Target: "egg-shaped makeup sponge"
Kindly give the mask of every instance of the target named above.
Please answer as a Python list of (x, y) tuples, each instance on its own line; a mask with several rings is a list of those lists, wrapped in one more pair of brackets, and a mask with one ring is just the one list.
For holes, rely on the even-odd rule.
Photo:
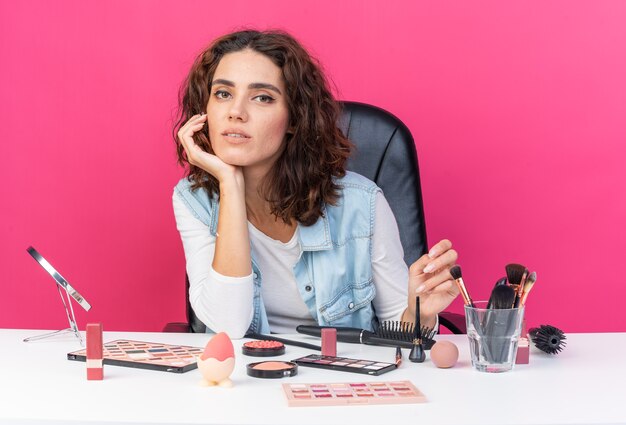
[(432, 361), (437, 367), (442, 368), (448, 368), (453, 367), (456, 363), (458, 359), (459, 354), (458, 347), (453, 343), (449, 341), (443, 340), (435, 343), (432, 347), (430, 351), (430, 356)]
[(219, 361), (222, 361), (229, 358), (234, 357), (234, 350), (232, 342), (228, 335), (224, 332), (220, 332), (211, 338), (207, 344), (201, 357), (202, 360), (206, 360), (210, 358), (213, 358)]

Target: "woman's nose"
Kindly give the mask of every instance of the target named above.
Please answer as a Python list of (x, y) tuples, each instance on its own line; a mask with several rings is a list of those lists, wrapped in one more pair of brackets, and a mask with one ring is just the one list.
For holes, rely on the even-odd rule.
[(244, 104), (244, 100), (234, 100), (230, 105), (229, 115), (229, 119), (234, 120), (247, 121), (247, 112)]

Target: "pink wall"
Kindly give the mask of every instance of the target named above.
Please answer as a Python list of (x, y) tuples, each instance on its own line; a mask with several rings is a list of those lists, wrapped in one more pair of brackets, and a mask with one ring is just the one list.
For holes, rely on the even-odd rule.
[(340, 98), (374, 103), (397, 114), (413, 132), (420, 155), (429, 237), (432, 242), (444, 236), (454, 240), (467, 283), (476, 299), (485, 296), (507, 262), (522, 262), (538, 272), (539, 279), (526, 312), (531, 326), (549, 322), (569, 332), (626, 331), (626, 317), (621, 307), (623, 247), (626, 211), (624, 156), (626, 152), (626, 3), (620, 1), (448, 2), (414, 1), (273, 2), (269, 1), (193, 2), (163, 1), (0, 1), (0, 116), (3, 132), (0, 148), (0, 269), (3, 275), (0, 327), (56, 329), (67, 325), (52, 281), (24, 250), (32, 243), (95, 305), (89, 313), (78, 311), (81, 328), (88, 321), (102, 321), (108, 330), (160, 330), (164, 322), (184, 319), (184, 259), (171, 208), (171, 189), (183, 172), (176, 165), (170, 130), (178, 86), (197, 52), (215, 36), (246, 25), (283, 28), (293, 33), (321, 60), (337, 86)]

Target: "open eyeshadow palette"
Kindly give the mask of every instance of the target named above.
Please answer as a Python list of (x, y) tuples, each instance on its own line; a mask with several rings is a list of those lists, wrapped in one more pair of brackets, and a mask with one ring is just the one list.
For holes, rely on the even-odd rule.
[(326, 356), (314, 354), (292, 360), (292, 361), (301, 366), (335, 370), (372, 375), (379, 375), (396, 369), (397, 365), (393, 363), (338, 357)]
[[(203, 351), (201, 348), (186, 346), (126, 340), (116, 340), (104, 344), (103, 351), (103, 363), (105, 364), (138, 368), (171, 372), (176, 373), (182, 373), (197, 368), (197, 357), (201, 355)], [(86, 349), (77, 351), (73, 352), (67, 354), (68, 360), (86, 361)]]
[(283, 389), (290, 407), (318, 406), (362, 404), (398, 404), (423, 403), (427, 401), (426, 397), (409, 381), (396, 381), (392, 382), (370, 382), (336, 383), (294, 384), (283, 384)]

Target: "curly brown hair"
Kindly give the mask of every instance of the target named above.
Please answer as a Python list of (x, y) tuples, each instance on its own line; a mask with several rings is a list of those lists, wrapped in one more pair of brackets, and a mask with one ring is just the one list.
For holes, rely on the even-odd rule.
[[(285, 148), (259, 188), (264, 198), (270, 203), (271, 213), (290, 225), (292, 218), (304, 225), (313, 225), (323, 213), (324, 204), (336, 205), (340, 188), (333, 178), (345, 176), (345, 165), (353, 146), (336, 125), (341, 110), (339, 104), (334, 100), (318, 61), (310, 56), (297, 40), (283, 31), (266, 31), (246, 30), (225, 35), (217, 39), (197, 57), (179, 93), (179, 115), (173, 131), (179, 165), (189, 164), (187, 175), (194, 189), (203, 188), (211, 195), (219, 193), (219, 183), (215, 177), (198, 167), (188, 163), (184, 149), (177, 137), (178, 129), (194, 115), (204, 113), (210, 96), (210, 88), (215, 71), (222, 57), (227, 54), (249, 49), (265, 55), (281, 68), (286, 88), (289, 117), (289, 130), (286, 136)], [(194, 141), (203, 150), (213, 153), (208, 134), (208, 125), (194, 135)]]

